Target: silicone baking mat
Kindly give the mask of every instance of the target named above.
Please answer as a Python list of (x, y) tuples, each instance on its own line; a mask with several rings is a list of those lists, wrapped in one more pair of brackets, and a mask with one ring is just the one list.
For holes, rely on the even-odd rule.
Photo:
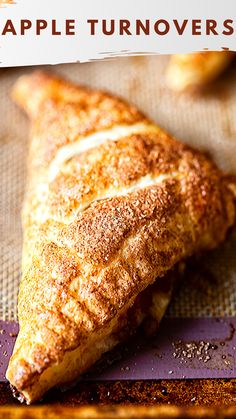
[[(58, 65), (53, 67), (45, 66), (46, 70), (56, 72), (78, 83), (108, 90), (121, 96), (134, 103), (161, 126), (188, 144), (210, 153), (221, 168), (227, 172), (236, 174), (236, 79), (235, 62), (227, 73), (204, 94), (194, 95), (178, 94), (171, 91), (166, 84), (165, 72), (169, 57), (164, 56), (154, 57), (132, 57), (82, 64)], [(31, 68), (1, 69), (0, 77), (0, 210), (0, 321), (17, 321), (17, 297), (20, 274), (21, 244), (21, 234), (20, 213), (26, 177), (25, 163), (29, 132), (29, 125), (26, 117), (12, 102), (10, 98), (11, 87), (19, 75), (35, 70)], [(198, 260), (192, 261), (188, 265), (182, 285), (170, 305), (165, 320), (173, 332), (177, 330), (176, 339), (187, 343), (189, 339), (214, 345), (213, 340), (229, 336), (230, 323), (234, 329), (236, 312), (236, 229), (232, 230), (225, 242), (220, 248)], [(14, 339), (16, 325), (9, 324), (15, 331), (7, 333), (5, 322), (0, 337), (0, 362), (5, 365)], [(175, 364), (166, 369), (167, 361), (176, 359), (179, 363), (182, 356), (170, 356), (173, 339), (169, 343), (161, 338), (161, 329), (158, 338), (163, 344), (161, 351), (166, 354), (165, 363), (162, 367), (162, 378), (182, 378), (169, 372), (175, 369)], [(223, 376), (235, 376), (234, 342), (232, 338), (227, 354), (218, 351), (219, 356), (229, 356), (230, 367), (224, 362), (219, 374)], [(187, 376), (204, 376), (202, 369), (208, 370), (208, 376), (220, 376), (212, 372), (214, 368), (206, 368), (208, 360), (201, 365), (193, 368), (194, 374), (188, 370)], [(182, 324), (192, 320), (192, 326), (188, 323), (188, 330), (196, 330), (195, 334), (183, 336)], [(210, 344), (206, 333), (212, 326), (214, 320), (214, 332)], [(216, 321), (216, 317), (226, 320), (222, 324)], [(149, 367), (149, 379), (155, 373)], [(201, 336), (200, 329), (206, 330)], [(116, 370), (115, 377), (120, 376)], [(202, 325), (200, 319), (204, 317)]]

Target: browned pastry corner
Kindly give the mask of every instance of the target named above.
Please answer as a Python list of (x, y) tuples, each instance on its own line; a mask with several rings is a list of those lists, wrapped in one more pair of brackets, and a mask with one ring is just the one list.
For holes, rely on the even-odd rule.
[(229, 51), (224, 51), (220, 52), (214, 51), (205, 51), (207, 52), (202, 52), (186, 54), (176, 54), (171, 57), (167, 73), (167, 82), (170, 87), (177, 91), (196, 90), (201, 88), (210, 82), (214, 80), (227, 68), (236, 54)]
[(235, 217), (234, 197), (228, 181), (209, 159), (179, 142), (155, 125), (134, 107), (109, 94), (79, 87), (42, 72), (19, 78), (12, 95), (30, 116), (32, 124), (32, 138), (29, 156), (29, 179), (23, 213), (24, 242), (23, 255), (23, 269), (18, 306), (20, 330), (6, 375), (20, 397), (29, 403), (38, 399), (51, 387), (75, 380), (106, 352), (128, 336), (148, 316), (160, 321), (170, 298), (172, 283), (172, 270), (188, 257), (197, 252), (215, 248), (224, 238)]

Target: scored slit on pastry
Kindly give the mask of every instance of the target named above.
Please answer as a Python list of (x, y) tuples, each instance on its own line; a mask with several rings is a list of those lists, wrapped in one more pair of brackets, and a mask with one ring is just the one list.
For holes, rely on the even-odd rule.
[(22, 272), (18, 304), (20, 330), (7, 372), (7, 378), (19, 394), (29, 403), (41, 398), (49, 388), (77, 379), (106, 352), (125, 339), (145, 320), (153, 320), (145, 325), (151, 328), (151, 323), (158, 324), (169, 302), (176, 275), (174, 270), (187, 258), (196, 253), (215, 248), (224, 238), (235, 217), (234, 196), (228, 180), (209, 159), (202, 154), (182, 144), (156, 126), (134, 107), (109, 94), (80, 87), (44, 73), (36, 73), (19, 79), (13, 93), (15, 100), (26, 110), (32, 121), (32, 141), (30, 147), (28, 168), (29, 176), (22, 218), (24, 230)]
[(155, 132), (159, 131), (158, 127), (150, 124), (138, 123), (130, 126), (124, 125), (116, 126), (109, 130), (96, 132), (84, 138), (63, 147), (59, 150), (56, 156), (50, 165), (49, 172), (49, 180), (52, 181), (56, 176), (60, 169), (60, 166), (71, 158), (76, 156), (93, 148), (103, 144), (107, 141), (118, 141), (120, 138), (135, 134), (140, 134), (143, 132)]

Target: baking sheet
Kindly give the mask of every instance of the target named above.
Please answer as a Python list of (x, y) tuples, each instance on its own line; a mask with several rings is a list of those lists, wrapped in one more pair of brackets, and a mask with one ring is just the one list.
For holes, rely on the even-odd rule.
[[(165, 71), (169, 57), (161, 56), (159, 57), (135, 57), (83, 64), (60, 65), (46, 68), (69, 78), (73, 81), (108, 90), (124, 97), (137, 105), (159, 124), (184, 141), (211, 154), (222, 169), (236, 174), (236, 73), (234, 64), (229, 72), (205, 94), (196, 96), (176, 94), (170, 91), (165, 83)], [(0, 75), (0, 163), (1, 172), (0, 185), (0, 238), (0, 320), (17, 320), (17, 296), (20, 273), (21, 241), (20, 211), (23, 197), (26, 175), (25, 160), (27, 153), (27, 142), (29, 134), (29, 127), (27, 119), (23, 114), (12, 102), (10, 98), (11, 87), (18, 76), (26, 72), (30, 72), (33, 68), (18, 68), (14, 69), (2, 69)], [(176, 317), (215, 316), (236, 316), (236, 263), (235, 259), (236, 237), (235, 232), (222, 247), (206, 258), (200, 270), (194, 269), (170, 307), (168, 315)]]
[[(212, 155), (221, 168), (227, 172), (236, 174), (236, 77), (235, 64), (220, 81), (214, 84), (205, 94), (193, 96), (173, 93), (166, 87), (165, 72), (169, 57), (165, 56), (158, 57), (134, 57), (117, 59), (109, 61), (84, 64), (61, 65), (43, 68), (61, 74), (76, 82), (99, 88), (105, 89), (124, 97), (135, 104), (155, 121), (183, 141)], [(26, 177), (25, 161), (27, 152), (29, 125), (26, 117), (10, 100), (10, 90), (17, 77), (22, 74), (34, 70), (30, 68), (1, 69), (0, 78), (0, 164), (1, 169), (0, 188), (0, 321), (17, 321), (17, 297), (20, 274), (21, 244), (21, 235), (20, 213)], [(213, 340), (227, 335), (229, 322), (235, 325), (236, 307), (236, 229), (232, 229), (228, 238), (218, 249), (198, 260), (192, 260), (188, 267), (181, 287), (175, 296), (167, 312), (167, 329), (173, 336), (186, 343), (208, 341), (207, 334), (211, 329), (211, 322), (216, 322), (216, 317), (223, 318), (223, 323), (215, 323), (219, 329), (214, 329)], [(144, 369), (119, 371), (119, 363), (115, 368), (115, 372), (109, 368), (105, 374), (110, 374), (117, 379), (130, 377), (137, 378), (159, 378), (206, 377), (235, 377), (235, 343), (232, 338), (227, 345), (231, 360), (231, 366), (224, 365), (224, 369), (208, 368), (208, 361), (193, 368), (188, 368), (183, 374), (184, 364), (178, 370), (175, 363), (181, 362), (178, 357), (174, 358), (171, 353), (172, 337), (165, 341), (165, 326), (161, 327), (157, 340), (161, 346), (160, 351), (166, 356), (165, 361), (150, 356), (151, 347), (147, 348), (145, 358), (150, 363), (153, 358), (158, 366), (152, 372), (150, 364), (146, 376)], [(0, 333), (0, 345), (8, 344), (7, 356), (3, 354), (4, 350), (0, 346), (0, 359), (2, 363), (2, 380), (7, 358), (10, 353), (14, 338)], [(214, 355), (220, 356), (225, 354), (215, 350)], [(11, 324), (13, 328), (17, 327), (15, 322)], [(165, 363), (171, 366), (167, 369)], [(202, 336), (202, 327), (205, 331)]]
[[(85, 381), (143, 380), (164, 379), (173, 379), (223, 378), (236, 378), (236, 318), (226, 318), (165, 318), (162, 323), (156, 336), (149, 339), (144, 338), (141, 334), (130, 342), (119, 346), (109, 354), (107, 354), (86, 374), (80, 380)], [(0, 352), (0, 381), (6, 381), (5, 374), (8, 363), (18, 331), (18, 322), (0, 322), (1, 343)]]

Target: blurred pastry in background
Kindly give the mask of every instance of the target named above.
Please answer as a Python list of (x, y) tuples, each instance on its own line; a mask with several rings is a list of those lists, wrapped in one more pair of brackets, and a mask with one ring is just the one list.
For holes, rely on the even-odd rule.
[(14, 0), (0, 0), (0, 8), (2, 5), (13, 4), (14, 4)]
[(236, 54), (229, 51), (222, 51), (218, 52), (214, 51), (208, 51), (206, 52), (202, 52), (187, 54), (175, 54), (171, 57), (167, 73), (167, 82), (170, 87), (177, 91), (199, 90), (210, 82), (214, 80), (227, 68)]

